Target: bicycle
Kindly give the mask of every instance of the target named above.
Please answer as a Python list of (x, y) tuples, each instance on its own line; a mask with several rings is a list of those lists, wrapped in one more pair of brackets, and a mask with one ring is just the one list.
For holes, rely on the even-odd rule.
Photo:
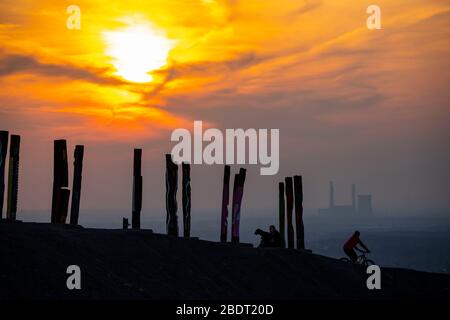
[[(358, 257), (355, 263), (356, 265), (360, 265), (365, 266), (375, 265), (375, 262), (372, 260), (367, 258), (366, 255), (368, 252), (355, 248), (356, 251), (361, 252), (361, 253)], [(353, 263), (352, 262), (349, 258), (345, 257), (343, 257), (338, 260), (349, 263)]]

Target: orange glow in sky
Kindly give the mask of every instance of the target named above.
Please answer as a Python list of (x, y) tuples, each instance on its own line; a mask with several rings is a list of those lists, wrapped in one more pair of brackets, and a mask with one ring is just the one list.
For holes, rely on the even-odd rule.
[(103, 34), (107, 44), (106, 54), (113, 58), (113, 65), (117, 70), (117, 74), (129, 81), (136, 82), (150, 82), (153, 78), (149, 72), (159, 69), (167, 64), (167, 60), (169, 52), (173, 46), (172, 41), (157, 33), (154, 29), (147, 25), (142, 24), (140, 25), (132, 25), (120, 30), (104, 32)]
[[(305, 0), (265, 1), (256, 0), (236, 1), (214, 0), (170, 1), (151, 1), (79, 0), (76, 4), (81, 10), (81, 30), (67, 29), (67, 2), (55, 0), (36, 1), (18, 0), (13, 3), (4, 0), (0, 4), (0, 111), (4, 114), (25, 115), (33, 109), (33, 118), (26, 120), (33, 124), (36, 119), (46, 124), (30, 130), (58, 129), (62, 122), (52, 120), (55, 114), (64, 115), (86, 131), (103, 132), (102, 138), (114, 140), (119, 130), (123, 138), (130, 128), (142, 128), (140, 136), (152, 139), (156, 132), (191, 123), (198, 115), (186, 111), (186, 107), (210, 111), (211, 119), (204, 115), (203, 122), (217, 122), (217, 116), (212, 116), (217, 108), (238, 109), (244, 102), (257, 110), (292, 108), (302, 115), (311, 110), (321, 110), (317, 105), (326, 101), (330, 106), (324, 114), (319, 112), (313, 117), (326, 124), (365, 121), (366, 115), (362, 108), (342, 108), (365, 101), (378, 101), (371, 118), (381, 121), (393, 110), (398, 113), (405, 109), (405, 94), (412, 85), (422, 89), (408, 94), (435, 97), (448, 77), (442, 72), (448, 65), (448, 41), (438, 33), (449, 29), (448, 18), (450, 7), (447, 1), (435, 0), (381, 0), (377, 2), (382, 11), (382, 30), (371, 31), (366, 28), (367, 4), (347, 0)], [(434, 74), (433, 78), (421, 84), (425, 74)], [(425, 110), (418, 107), (412, 112), (418, 115)], [(376, 95), (384, 99), (373, 100)]]
[[(132, 148), (142, 148), (146, 180), (146, 192), (153, 197), (147, 201), (152, 205), (163, 199), (161, 184), (164, 179), (164, 154), (171, 150), (170, 133), (177, 128), (192, 128), (194, 120), (202, 120), (205, 127), (224, 129), (229, 128), (280, 129), (280, 178), (301, 172), (311, 181), (307, 183), (309, 195), (320, 194), (331, 177), (357, 185), (374, 194), (374, 199), (390, 199), (393, 206), (404, 201), (396, 194), (402, 189), (409, 203), (425, 209), (424, 198), (431, 204), (448, 208), (448, 162), (448, 145), (450, 110), (450, 4), (448, 0), (388, 0), (366, 1), (343, 0), (81, 0), (0, 0), (0, 129), (22, 135), (21, 174), (22, 202), (30, 208), (49, 207), (51, 187), (35, 188), (51, 181), (51, 148), (53, 139), (67, 139), (71, 148), (76, 144), (86, 145), (86, 207), (128, 206)], [(203, 177), (197, 167), (192, 179), (205, 185), (204, 189), (193, 188), (205, 207), (215, 207), (221, 196), (209, 184), (218, 181), (210, 170), (217, 170), (218, 177), (222, 175), (220, 168), (205, 169)], [(249, 179), (246, 183), (246, 203), (260, 204), (262, 208), (271, 208), (275, 184)], [(381, 29), (367, 29), (368, 5), (377, 4), (381, 11)], [(69, 4), (80, 8), (80, 29), (70, 29), (68, 9)], [(36, 163), (48, 163), (43, 170), (36, 170)]]

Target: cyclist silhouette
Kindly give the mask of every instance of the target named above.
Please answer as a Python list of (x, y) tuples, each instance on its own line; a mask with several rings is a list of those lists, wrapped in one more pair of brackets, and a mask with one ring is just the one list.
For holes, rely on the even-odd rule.
[(355, 249), (362, 251), (356, 246), (359, 245), (363, 248), (364, 248), (366, 253), (370, 253), (370, 251), (364, 244), (360, 239), (360, 233), (359, 231), (355, 231), (353, 235), (347, 240), (343, 247), (343, 249), (346, 254), (351, 260), (354, 263), (356, 263), (358, 257), (355, 251)]

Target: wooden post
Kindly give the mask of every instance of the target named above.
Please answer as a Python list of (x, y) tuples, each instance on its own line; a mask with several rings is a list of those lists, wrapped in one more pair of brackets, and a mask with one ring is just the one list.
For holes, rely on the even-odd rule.
[(122, 226), (122, 227), (124, 230), (128, 229), (129, 225), (128, 219), (123, 217)]
[(62, 206), (64, 203), (62, 188), (68, 188), (68, 172), (67, 149), (67, 145), (66, 140), (54, 140), (54, 159), (53, 182), (52, 204), (51, 223), (60, 223), (66, 220), (62, 221), (62, 214), (64, 211), (67, 212), (67, 209)]
[(190, 164), (182, 163), (182, 195), (183, 217), (183, 223), (184, 237), (190, 238), (191, 215), (191, 187), (190, 168)]
[(292, 177), (286, 177), (285, 180), (286, 201), (287, 215), (287, 235), (288, 239), (287, 244), (288, 244), (288, 248), (294, 248), (294, 232), (292, 220), (293, 208), (293, 181)]
[(243, 196), (244, 186), (246, 175), (246, 169), (241, 168), (239, 174), (236, 174), (235, 177), (233, 191), (232, 214), (232, 237), (231, 241), (234, 243), (239, 243), (239, 231), (240, 217), (241, 205)]
[(177, 199), (176, 199), (178, 179), (178, 166), (172, 161), (171, 154), (166, 154), (166, 226), (168, 235), (173, 235), (178, 236), (179, 232), (178, 228), (177, 205)]
[(222, 242), (226, 242), (227, 240), (228, 224), (228, 216), (229, 194), (230, 172), (230, 168), (229, 164), (224, 166), (223, 189), (222, 199), (221, 222), (221, 228), (220, 241)]
[(286, 212), (285, 205), (285, 195), (284, 184), (283, 182), (279, 182), (279, 230), (282, 242), (282, 246), (285, 247), (286, 242), (285, 227), (285, 210)]
[(82, 172), (83, 165), (84, 145), (76, 145), (74, 153), (74, 168), (73, 181), (72, 196), (71, 207), (70, 224), (75, 225), (79, 224), (78, 223), (81, 192)]
[(296, 231), (296, 235), (297, 249), (305, 249), (304, 233), (303, 212), (303, 195), (302, 176), (294, 176), (294, 182), (295, 204), (295, 211)]
[(0, 131), (0, 219), (2, 218), (3, 214), (4, 197), (5, 189), (5, 165), (7, 153), (8, 142), (9, 132), (7, 131)]
[(142, 149), (134, 149), (133, 175), (133, 180), (132, 203), (132, 229), (140, 229), (140, 218), (142, 206), (142, 191), (143, 179), (141, 173), (141, 167)]
[(11, 135), (10, 153), (9, 162), (8, 190), (6, 219), (16, 220), (17, 205), (18, 197), (18, 190), (19, 168), (20, 140), (20, 135)]
[(59, 222), (65, 224), (67, 219), (69, 202), (70, 196), (70, 189), (66, 188), (61, 188), (60, 191), (60, 206), (58, 209), (59, 214), (60, 214), (58, 223)]

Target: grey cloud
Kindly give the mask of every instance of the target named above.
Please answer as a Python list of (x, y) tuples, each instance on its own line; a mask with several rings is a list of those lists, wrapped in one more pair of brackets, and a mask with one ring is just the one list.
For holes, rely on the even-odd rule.
[(295, 11), (295, 15), (301, 15), (311, 11), (321, 6), (322, 5), (322, 1), (320, 0), (307, 0)]
[(175, 79), (187, 77), (199, 77), (211, 74), (225, 74), (229, 71), (234, 71), (250, 67), (272, 58), (273, 57), (258, 55), (253, 52), (245, 52), (232, 59), (221, 61), (206, 61), (184, 64), (177, 64), (175, 61), (168, 69), (160, 70), (159, 73), (163, 75), (164, 80), (148, 92), (142, 92), (147, 99), (161, 92), (165, 88), (166, 84)]
[(118, 84), (122, 82), (116, 79), (112, 79), (101, 76), (106, 70), (95, 70), (83, 69), (75, 66), (54, 64), (43, 63), (31, 56), (15, 54), (5, 54), (0, 56), (0, 76), (6, 76), (21, 73), (30, 73), (53, 77), (63, 77), (72, 79), (85, 80), (91, 82), (106, 84)]

